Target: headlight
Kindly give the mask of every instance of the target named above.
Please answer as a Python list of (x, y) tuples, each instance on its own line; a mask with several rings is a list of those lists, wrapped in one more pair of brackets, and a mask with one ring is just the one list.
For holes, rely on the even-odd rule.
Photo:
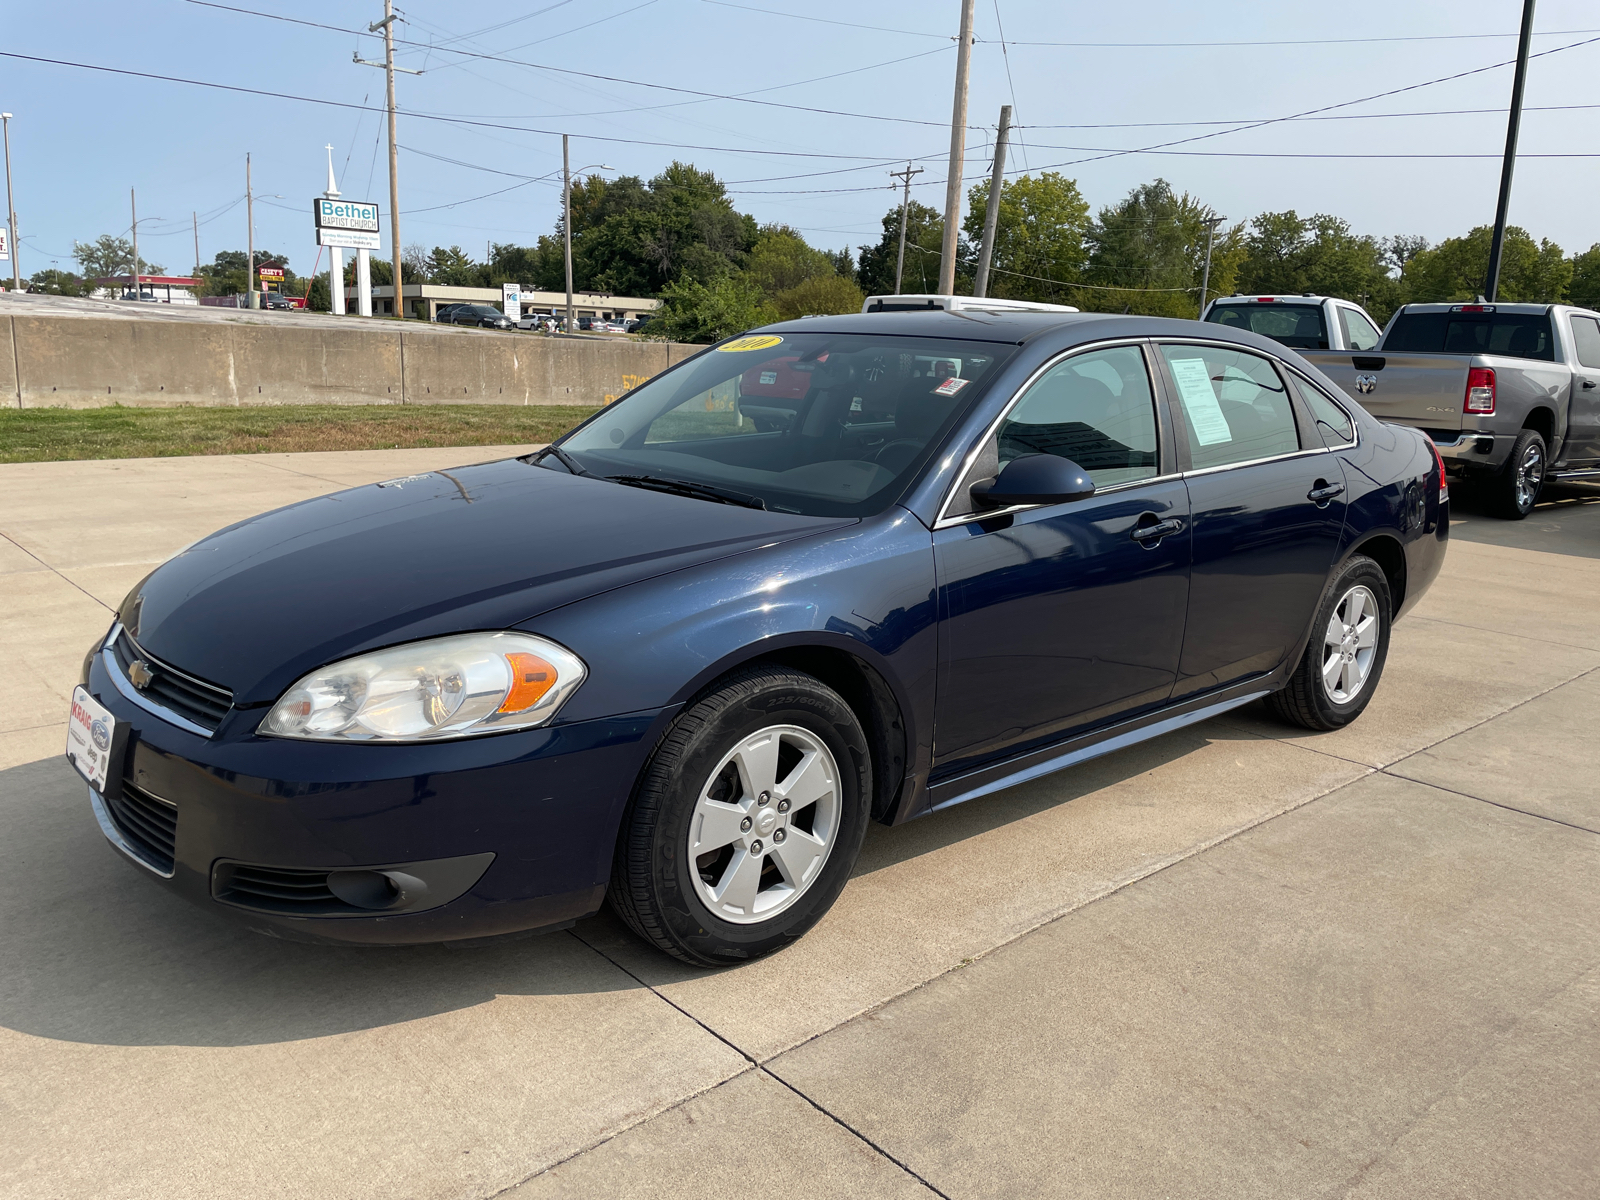
[(572, 653), (548, 640), (521, 633), (476, 633), (410, 643), (333, 664), (305, 676), (279, 700), (257, 729), (263, 735), (334, 741), (417, 741), (451, 738), (533, 727), (548, 721), (586, 677), (586, 666)]

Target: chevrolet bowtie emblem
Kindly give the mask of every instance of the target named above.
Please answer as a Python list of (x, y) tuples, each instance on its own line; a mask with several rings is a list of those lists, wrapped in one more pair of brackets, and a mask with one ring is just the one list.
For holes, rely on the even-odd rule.
[(136, 660), (130, 664), (128, 671), (129, 680), (137, 688), (142, 690), (148, 687), (154, 679), (154, 674), (149, 665), (142, 660)]

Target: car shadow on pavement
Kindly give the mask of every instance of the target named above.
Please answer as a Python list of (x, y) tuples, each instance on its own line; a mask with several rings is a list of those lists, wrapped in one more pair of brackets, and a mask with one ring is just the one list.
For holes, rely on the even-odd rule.
[(81, 780), (63, 759), (46, 759), (0, 772), (0, 989), (0, 1026), (38, 1037), (95, 1044), (223, 1046), (270, 1044), (386, 1026), (483, 1004), (500, 995), (554, 995), (618, 991), (640, 985), (570, 937), (539, 937), (480, 945), (467, 952), (441, 946), (351, 947), (308, 945), (270, 939), (155, 885), (107, 844), (92, 816)]
[(1455, 540), (1600, 559), (1600, 484), (1554, 482), (1546, 485), (1533, 511), (1522, 521), (1508, 521), (1493, 514), (1482, 491), (1454, 481), (1451, 485), (1452, 522), (1450, 536)]

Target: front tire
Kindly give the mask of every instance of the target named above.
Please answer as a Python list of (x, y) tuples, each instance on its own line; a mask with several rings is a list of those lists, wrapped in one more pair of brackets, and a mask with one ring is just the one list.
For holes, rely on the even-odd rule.
[(1372, 700), (1386, 661), (1392, 618), (1392, 599), (1387, 577), (1375, 561), (1362, 555), (1353, 555), (1329, 582), (1314, 617), (1310, 642), (1285, 688), (1267, 698), (1268, 708), (1285, 721), (1315, 731), (1331, 731), (1352, 723)]
[(1510, 520), (1522, 520), (1530, 514), (1541, 493), (1546, 473), (1548, 451), (1542, 435), (1535, 430), (1525, 429), (1518, 434), (1505, 467), (1490, 482), (1490, 505), (1495, 515)]
[(872, 783), (868, 742), (854, 711), (834, 692), (812, 676), (780, 668), (754, 668), (730, 676), (681, 714), (654, 753), (624, 821), (607, 896), (615, 910), (638, 935), (670, 955), (697, 966), (720, 966), (761, 957), (792, 943), (816, 924), (836, 900), (853, 869), (867, 825)]

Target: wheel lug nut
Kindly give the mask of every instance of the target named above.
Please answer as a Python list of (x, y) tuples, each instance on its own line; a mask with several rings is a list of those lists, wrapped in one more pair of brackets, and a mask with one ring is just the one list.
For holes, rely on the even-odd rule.
[(762, 792), (758, 797), (757, 803), (761, 806), (764, 806), (770, 802), (771, 797), (769, 792)]
[(749, 833), (751, 821), (749, 817), (746, 817), (745, 819), (739, 822), (739, 833)]
[(760, 854), (763, 849), (763, 843), (758, 839), (751, 844), (751, 854)]
[(791, 806), (791, 802), (787, 799), (783, 799), (778, 802), (777, 811), (781, 813), (785, 813), (788, 812)]
[(775, 831), (772, 835), (772, 839), (775, 844), (782, 843), (786, 838), (786, 830), (781, 828)]

